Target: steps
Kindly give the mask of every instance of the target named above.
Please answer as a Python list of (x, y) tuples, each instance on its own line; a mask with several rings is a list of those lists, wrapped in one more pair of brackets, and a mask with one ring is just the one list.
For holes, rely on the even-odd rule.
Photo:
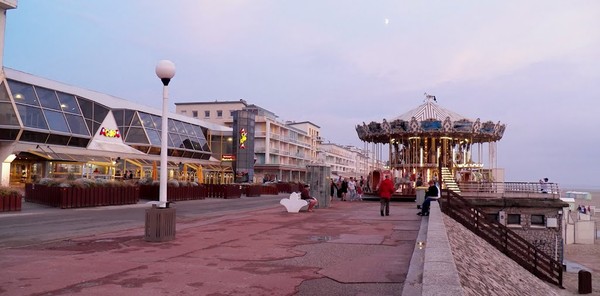
[(457, 193), (460, 193), (460, 190), (456, 181), (450, 171), (447, 167), (442, 167), (442, 180), (443, 182), (446, 186), (446, 188), (451, 190)]

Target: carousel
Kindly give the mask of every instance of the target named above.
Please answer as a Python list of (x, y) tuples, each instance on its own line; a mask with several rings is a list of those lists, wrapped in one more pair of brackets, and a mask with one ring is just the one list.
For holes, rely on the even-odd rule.
[(484, 182), (503, 181), (503, 170), (497, 168), (497, 161), (496, 157), (497, 143), (502, 137), (506, 126), (498, 122), (474, 120), (439, 106), (435, 96), (425, 94), (424, 103), (416, 108), (394, 118), (380, 122), (373, 122), (356, 126), (358, 137), (368, 145), (372, 144), (375, 151), (387, 144), (389, 148), (389, 168), (385, 171), (371, 171), (368, 182), (370, 188), (376, 188), (382, 174), (391, 174), (399, 189), (396, 194), (402, 196), (415, 196), (415, 187), (425, 186), (429, 180), (442, 181), (442, 186), (460, 192), (460, 182)]

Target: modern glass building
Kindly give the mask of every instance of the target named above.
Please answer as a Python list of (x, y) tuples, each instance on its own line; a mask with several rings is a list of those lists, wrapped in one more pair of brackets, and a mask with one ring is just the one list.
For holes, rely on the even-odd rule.
[[(24, 182), (43, 177), (64, 177), (68, 175), (113, 178), (131, 177), (135, 178), (158, 177), (157, 171), (160, 164), (161, 130), (161, 110), (156, 109), (104, 94), (64, 84), (11, 69), (5, 67), (0, 82), (0, 157), (3, 161), (1, 173), (2, 185)], [(168, 157), (169, 177), (211, 183), (227, 183), (233, 180), (231, 163), (221, 163), (221, 155), (212, 158), (211, 135), (224, 142), (220, 146), (232, 144), (225, 140), (233, 135), (231, 128), (216, 124), (171, 113), (168, 120)]]

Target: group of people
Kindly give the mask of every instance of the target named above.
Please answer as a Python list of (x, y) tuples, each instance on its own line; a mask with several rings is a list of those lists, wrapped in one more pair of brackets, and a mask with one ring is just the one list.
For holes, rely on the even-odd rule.
[[(123, 174), (123, 180), (132, 179), (133, 179), (133, 171), (127, 170)], [(117, 175), (117, 177), (121, 176), (121, 171), (117, 171), (116, 177)], [(96, 173), (96, 171), (93, 172)]]
[(587, 209), (585, 205), (579, 205), (577, 209), (578, 212), (585, 214), (590, 214), (591, 216), (591, 208), (588, 204)]
[(363, 177), (361, 176), (359, 181), (353, 177), (347, 178), (342, 178), (341, 176), (336, 180), (332, 178), (330, 182), (330, 200), (333, 200), (334, 194), (342, 201), (352, 201), (357, 200), (362, 201), (363, 194), (366, 183)]
[[(330, 185), (330, 199), (331, 201), (337, 192), (337, 197), (343, 201), (350, 200), (362, 200), (362, 189), (367, 185), (363, 177), (356, 181), (353, 177), (347, 178), (340, 177), (337, 181), (332, 178)], [(380, 200), (380, 216), (390, 216), (390, 201), (392, 196), (396, 190), (396, 188), (389, 175), (385, 175), (384, 178), (376, 188), (379, 194)], [(428, 182), (429, 186), (425, 194), (425, 201), (418, 208), (422, 210), (416, 214), (423, 216), (428, 216), (431, 201), (437, 200), (439, 197), (439, 189), (434, 180)], [(301, 199), (308, 201), (308, 212), (312, 212), (314, 207), (318, 202), (316, 198), (310, 196), (309, 189), (309, 185), (304, 185), (301, 191)]]
[[(378, 188), (380, 199), (380, 216), (389, 216), (389, 206), (391, 198), (396, 189), (393, 183), (390, 179), (388, 175), (386, 175), (381, 183)], [(440, 192), (434, 180), (431, 180), (428, 182), (429, 186), (425, 194), (425, 199), (421, 206), (420, 204), (418, 207), (421, 211), (417, 213), (417, 215), (424, 216), (428, 216), (431, 202), (438, 199), (440, 195), (439, 194)]]

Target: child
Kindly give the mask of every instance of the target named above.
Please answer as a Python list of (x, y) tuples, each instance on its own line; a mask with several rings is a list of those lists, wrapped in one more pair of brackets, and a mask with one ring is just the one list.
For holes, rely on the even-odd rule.
[(357, 186), (356, 190), (357, 196), (360, 201), (362, 201), (362, 199), (363, 191), (362, 186)]

